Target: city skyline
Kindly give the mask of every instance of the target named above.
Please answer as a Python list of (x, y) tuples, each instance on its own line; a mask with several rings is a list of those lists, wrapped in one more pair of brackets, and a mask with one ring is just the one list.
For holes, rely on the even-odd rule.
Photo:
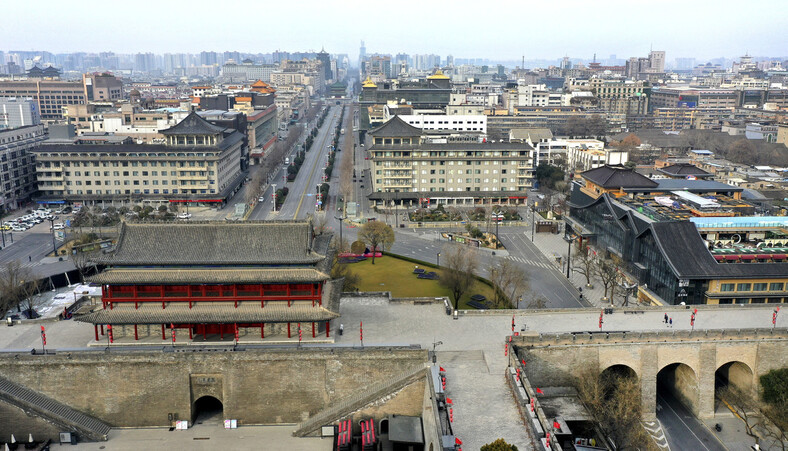
[[(144, 1), (123, 17), (124, 31), (118, 34), (118, 20), (106, 20), (89, 12), (100, 10), (87, 7), (74, 10), (59, 2), (45, 1), (36, 11), (35, 20), (26, 4), (5, 4), (8, 16), (18, 18), (0, 29), (0, 40), (7, 51), (48, 51), (55, 53), (112, 51), (118, 53), (197, 53), (201, 51), (237, 51), (247, 53), (268, 53), (276, 51), (318, 51), (322, 48), (333, 54), (347, 53), (353, 63), (357, 60), (360, 40), (365, 41), (368, 54), (431, 53), (458, 58), (484, 58), (495, 61), (554, 59), (567, 55), (573, 59), (606, 59), (613, 53), (618, 59), (647, 54), (650, 49), (666, 51), (668, 59), (695, 57), (699, 62), (721, 57), (732, 58), (744, 55), (779, 58), (786, 55), (785, 39), (775, 39), (774, 30), (785, 29), (788, 7), (763, 0), (751, 2), (751, 9), (765, 8), (776, 13), (761, 16), (759, 27), (741, 27), (740, 16), (731, 1), (717, 2), (713, 20), (688, 23), (681, 17), (703, 18), (709, 12), (702, 6), (671, 1), (663, 2), (661, 9), (649, 9), (618, 0), (611, 0), (591, 8), (584, 2), (569, 0), (562, 2), (562, 9), (573, 13), (560, 15), (549, 6), (513, 4), (494, 10), (487, 22), (479, 23), (477, 7), (470, 3), (459, 2), (451, 10), (439, 5), (404, 1), (395, 9), (385, 9), (385, 21), (372, 20), (383, 8), (373, 3), (354, 0), (327, 7), (311, 0), (304, 2), (299, 15), (293, 17), (287, 4), (266, 4), (266, 14), (279, 19), (266, 21), (262, 27), (250, 23), (246, 29), (235, 20), (218, 20), (215, 14), (205, 14), (213, 4), (205, 1), (192, 2), (187, 10), (177, 4)], [(68, 32), (56, 39), (49, 33), (30, 33), (30, 29), (55, 29), (68, 23)], [(227, 15), (244, 11), (244, 3), (231, 0), (223, 5)], [(498, 17), (522, 17), (519, 21), (500, 23)], [(174, 18), (165, 27), (156, 17)], [(648, 13), (648, 23), (636, 18)], [(143, 14), (149, 6), (155, 15)], [(610, 22), (613, 26), (590, 26)], [(539, 17), (538, 22), (527, 17)], [(724, 29), (737, 31), (720, 33)]]

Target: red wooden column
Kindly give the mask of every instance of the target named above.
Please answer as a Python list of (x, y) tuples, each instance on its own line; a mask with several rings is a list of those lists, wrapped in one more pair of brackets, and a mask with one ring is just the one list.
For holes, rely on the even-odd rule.
[(193, 325), (190, 324), (189, 327), (189, 339), (192, 340), (193, 338)]
[(138, 328), (137, 324), (134, 324), (134, 329), (135, 341), (139, 340), (138, 339)]
[(264, 329), (265, 323), (260, 323), (261, 333), (261, 339), (263, 339), (265, 338), (265, 334)]
[(288, 338), (291, 338), (291, 326), (289, 321), (287, 325), (288, 334)]
[(312, 337), (314, 338), (316, 337), (316, 333), (315, 329), (316, 323), (314, 322), (312, 322)]
[(327, 320), (326, 323), (326, 337), (329, 337), (330, 335), (330, 320)]
[(98, 326), (97, 324), (94, 324), (94, 328), (95, 338), (96, 341), (99, 341), (99, 337)]
[(164, 340), (166, 339), (165, 330), (165, 326), (163, 323), (161, 326), (162, 336), (162, 340)]
[(104, 326), (102, 323), (100, 326), (100, 330), (102, 337), (104, 334)]

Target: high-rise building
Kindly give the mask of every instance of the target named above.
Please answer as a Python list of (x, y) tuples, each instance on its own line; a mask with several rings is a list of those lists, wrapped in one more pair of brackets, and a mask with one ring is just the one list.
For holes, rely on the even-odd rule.
[(366, 49), (365, 44), (363, 40), (360, 41), (359, 58), (359, 67), (363, 67), (363, 63), (366, 58)]
[(20, 98), (0, 98), (0, 130), (7, 129), (11, 129), (40, 124), (41, 120), (36, 102), (31, 98), (24, 99)]
[(38, 124), (4, 130), (0, 128), (0, 212), (17, 209), (27, 202), (36, 191), (35, 161), (30, 151), (46, 139), (46, 134), (42, 125)]
[(654, 73), (660, 73), (664, 72), (665, 66), (665, 51), (651, 51), (648, 56), (649, 68), (649, 72)]
[(333, 76), (331, 68), (331, 61), (330, 56), (324, 49), (320, 49), (322, 50), (316, 55), (316, 59), (322, 63), (322, 68), (324, 76), (324, 80), (329, 80), (333, 79)]
[(687, 57), (689, 58), (676, 58), (676, 69), (681, 70), (690, 70), (694, 68), (696, 64), (695, 58)]

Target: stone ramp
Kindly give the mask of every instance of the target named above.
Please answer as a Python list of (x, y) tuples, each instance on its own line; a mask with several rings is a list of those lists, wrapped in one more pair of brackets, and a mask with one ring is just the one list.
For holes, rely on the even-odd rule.
[(79, 436), (96, 441), (106, 441), (110, 430), (110, 426), (90, 416), (84, 414), (60, 402), (51, 399), (39, 393), (0, 377), (0, 400), (9, 403), (59, 426), (68, 431), (76, 432)]
[(331, 424), (370, 404), (398, 391), (412, 383), (427, 375), (427, 366), (423, 365), (413, 369), (405, 371), (385, 381), (377, 383), (334, 403), (329, 407), (317, 413), (299, 425), (292, 434), (297, 437), (303, 437), (317, 432), (322, 426)]

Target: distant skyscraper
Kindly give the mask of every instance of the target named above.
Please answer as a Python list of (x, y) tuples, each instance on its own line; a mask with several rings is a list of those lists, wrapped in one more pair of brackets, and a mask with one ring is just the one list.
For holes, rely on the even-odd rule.
[(696, 64), (695, 62), (695, 58), (687, 57), (689, 58), (676, 58), (676, 69), (681, 70), (690, 70), (694, 68)]
[(366, 56), (366, 49), (365, 44), (363, 40), (360, 41), (359, 58), (359, 66), (362, 67), (363, 65), (363, 61), (365, 60)]
[(454, 59), (453, 55), (447, 55), (446, 60), (446, 66), (454, 66)]
[(655, 73), (660, 73), (664, 72), (665, 66), (665, 51), (651, 51), (648, 56), (649, 66), (649, 71)]
[(323, 67), (324, 75), (324, 80), (329, 80), (333, 79), (333, 76), (331, 68), (331, 63), (330, 56), (324, 49), (320, 49), (322, 50), (317, 54), (317, 60), (321, 62)]

